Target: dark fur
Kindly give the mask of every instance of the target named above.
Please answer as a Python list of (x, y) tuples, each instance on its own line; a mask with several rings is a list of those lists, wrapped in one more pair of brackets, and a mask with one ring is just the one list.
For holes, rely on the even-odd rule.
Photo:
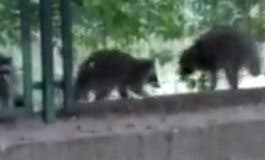
[(77, 100), (85, 97), (88, 91), (94, 91), (96, 96), (96, 100), (102, 99), (109, 94), (112, 89), (117, 88), (120, 94), (123, 98), (128, 96), (127, 89), (129, 89), (137, 93), (137, 94), (146, 95), (143, 91), (142, 86), (148, 81), (149, 77), (153, 72), (153, 62), (150, 60), (143, 60), (136, 59), (127, 54), (122, 52), (118, 50), (101, 50), (94, 53), (80, 65), (75, 84), (75, 97)]
[(216, 74), (219, 69), (224, 69), (227, 78), (231, 88), (236, 90), (238, 87), (238, 72), (242, 67), (246, 67), (252, 75), (256, 75), (260, 74), (261, 70), (261, 66), (255, 42), (248, 36), (242, 32), (229, 27), (220, 26), (212, 29), (208, 32), (200, 37), (191, 48), (188, 49), (181, 55), (179, 63), (180, 67), (180, 75), (183, 77), (187, 76), (191, 74), (196, 70), (208, 71), (211, 75), (211, 89), (215, 89), (217, 80)]
[(149, 83), (154, 87), (160, 87), (159, 81), (155, 71), (153, 72), (152, 72), (148, 80), (148, 84)]
[(12, 59), (13, 58), (5, 56), (1, 54), (0, 55), (0, 93), (1, 105), (5, 107), (11, 107), (13, 104), (13, 91), (14, 93), (13, 84), (14, 72), (13, 68)]

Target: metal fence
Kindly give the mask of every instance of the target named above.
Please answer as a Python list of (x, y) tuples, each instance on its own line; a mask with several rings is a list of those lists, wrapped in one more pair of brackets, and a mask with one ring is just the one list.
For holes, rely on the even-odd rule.
[(21, 46), (23, 61), (23, 84), (24, 90), (23, 97), (23, 102), (24, 102), (22, 107), (15, 107), (14, 103), (10, 104), (12, 106), (2, 106), (0, 110), (0, 118), (6, 118), (21, 116), (27, 116), (33, 114), (33, 89), (42, 89), (42, 101), (43, 105), (42, 116), (45, 122), (51, 122), (55, 120), (56, 116), (56, 111), (54, 101), (54, 91), (55, 87), (63, 89), (64, 97), (63, 96), (64, 101), (63, 105), (65, 110), (71, 105), (72, 101), (72, 70), (73, 66), (72, 61), (72, 41), (71, 26), (72, 22), (71, 15), (71, 0), (60, 0), (60, 7), (61, 33), (63, 48), (62, 46), (63, 63), (64, 75), (62, 81), (59, 83), (55, 83), (53, 73), (53, 49), (52, 40), (53, 36), (52, 17), (53, 12), (52, 7), (52, 0), (39, 0), (39, 13), (40, 23), (41, 43), (42, 81), (34, 84), (32, 78), (32, 59), (31, 20), (30, 16), (31, 12), (30, 0), (19, 0), (19, 6), (21, 41)]

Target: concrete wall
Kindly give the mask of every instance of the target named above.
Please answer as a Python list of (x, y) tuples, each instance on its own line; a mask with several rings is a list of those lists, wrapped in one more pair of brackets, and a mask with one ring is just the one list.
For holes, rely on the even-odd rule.
[[(166, 112), (139, 113), (131, 113), (126, 115), (113, 113), (90, 117), (84, 117), (67, 119), (63, 119), (53, 124), (46, 125), (37, 120), (23, 119), (12, 124), (4, 124), (0, 126), (0, 160), (88, 160), (265, 160), (265, 109), (263, 99), (259, 99), (259, 102), (248, 103), (242, 99), (243, 104), (233, 103), (234, 107), (227, 107), (228, 102), (224, 102), (225, 106), (211, 109), (201, 109), (191, 112), (187, 111), (170, 113)], [(219, 98), (215, 98), (217, 102), (222, 102), (222, 99), (229, 93), (219, 93)], [(251, 97), (252, 92), (247, 92), (246, 97)], [(207, 101), (207, 99), (201, 99), (200, 105)], [(236, 97), (241, 98), (237, 95), (231, 95)], [(209, 103), (205, 103), (206, 107)], [(190, 104), (193, 102), (186, 102)], [(214, 101), (210, 104), (213, 105)]]

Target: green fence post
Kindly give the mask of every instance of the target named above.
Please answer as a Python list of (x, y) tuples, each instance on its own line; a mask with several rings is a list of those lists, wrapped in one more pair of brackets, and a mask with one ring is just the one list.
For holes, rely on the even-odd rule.
[(29, 4), (30, 1), (28, 0), (20, 0), (20, 18), (21, 36), (21, 40), (23, 59), (23, 74), (24, 100), (25, 104), (24, 102), (25, 108), (26, 106), (28, 110), (33, 111), (32, 104), (32, 63), (31, 44), (31, 40), (30, 21), (30, 12), (31, 8)]
[(64, 80), (63, 86), (64, 94), (64, 109), (67, 110), (68, 108), (72, 103), (73, 98), (72, 94), (73, 90), (72, 74), (73, 66), (72, 44), (72, 11), (71, 0), (60, 0), (60, 6), (61, 22), (62, 45), (63, 44), (62, 50), (63, 60)]
[(40, 17), (41, 37), (41, 44), (42, 64), (43, 84), (43, 106), (44, 120), (47, 122), (51, 122), (55, 120), (55, 115), (56, 115), (55, 111), (54, 96), (54, 85), (53, 80), (54, 82), (53, 73), (53, 59), (52, 38), (52, 15), (51, 0), (40, 0)]

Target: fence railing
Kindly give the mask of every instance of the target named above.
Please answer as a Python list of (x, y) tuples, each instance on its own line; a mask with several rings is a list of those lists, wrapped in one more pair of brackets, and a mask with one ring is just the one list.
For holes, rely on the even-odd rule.
[(21, 46), (23, 61), (23, 106), (18, 108), (12, 102), (11, 106), (1, 106), (0, 113), (0, 118), (11, 117), (16, 117), (20, 115), (28, 115), (33, 114), (33, 89), (42, 89), (42, 111), (43, 119), (47, 122), (51, 122), (55, 120), (56, 116), (56, 111), (54, 101), (55, 96), (54, 91), (55, 87), (58, 88), (63, 89), (64, 97), (64, 102), (63, 104), (65, 108), (69, 107), (72, 102), (72, 65), (72, 38), (71, 27), (72, 23), (71, 14), (71, 0), (61, 0), (60, 3), (61, 27), (61, 31), (63, 47), (62, 46), (63, 63), (64, 75), (62, 81), (59, 85), (54, 81), (53, 70), (53, 47), (52, 43), (53, 35), (53, 29), (52, 17), (53, 13), (52, 6), (52, 0), (40, 0), (38, 4), (39, 8), (40, 29), (41, 37), (41, 50), (42, 82), (33, 83), (32, 76), (32, 66), (31, 25), (32, 23), (30, 18), (32, 9), (30, 4), (30, 0), (19, 0), (18, 6), (20, 13), (19, 12), (20, 18)]
[[(33, 75), (32, 68), (31, 23), (31, 0), (19, 0), (19, 6), (18, 4), (19, 11), (21, 39), (21, 46), (23, 61), (23, 102), (24, 102), (22, 107), (16, 107), (14, 103), (9, 106), (1, 106), (0, 111), (0, 118), (22, 116), (34, 114), (33, 107), (33, 91), (36, 89), (42, 89), (42, 116), (45, 122), (52, 122), (56, 119), (57, 111), (55, 104), (55, 96), (54, 90), (57, 88), (63, 90), (63, 110), (68, 111), (68, 113), (75, 113), (75, 111), (82, 113), (91, 110), (100, 110), (103, 108), (97, 107), (98, 108), (92, 107), (89, 108), (81, 104), (74, 104), (72, 99), (73, 87), (73, 82), (72, 78), (73, 66), (72, 39), (72, 13), (71, 0), (60, 0), (60, 13), (62, 49), (63, 69), (63, 76), (62, 81), (55, 83), (53, 69), (54, 68), (53, 59), (54, 55), (53, 50), (53, 26), (52, 19), (53, 15), (52, 4), (53, 0), (39, 0), (38, 4), (39, 10), (41, 41), (41, 55), (42, 77), (42, 82), (33, 83), (32, 77)], [(249, 93), (245, 91), (241, 93), (246, 100), (245, 92), (255, 97), (251, 99), (262, 101), (262, 97), (264, 94), (264, 90), (259, 90), (260, 95), (251, 92)], [(156, 107), (158, 108), (162, 106), (172, 106), (176, 103), (183, 104), (188, 104), (184, 100), (190, 98), (183, 96), (184, 101), (175, 101), (172, 105), (170, 100), (166, 99), (168, 102)], [(119, 110), (124, 111), (124, 106), (128, 106), (128, 104), (122, 102), (121, 105), (116, 105), (109, 110), (115, 111)], [(147, 108), (152, 105), (153, 108), (153, 101), (145, 100)], [(196, 101), (200, 101), (201, 96), (195, 96)], [(238, 99), (235, 103), (245, 102)], [(233, 100), (228, 97), (227, 96), (228, 101)], [(74, 111), (72, 106), (76, 107)], [(215, 95), (221, 94), (219, 92)], [(219, 98), (215, 101), (218, 102)], [(207, 96), (204, 96), (207, 100)], [(210, 102), (211, 98), (208, 98)], [(104, 106), (101, 103), (100, 106)], [(130, 103), (130, 101), (125, 101)]]

